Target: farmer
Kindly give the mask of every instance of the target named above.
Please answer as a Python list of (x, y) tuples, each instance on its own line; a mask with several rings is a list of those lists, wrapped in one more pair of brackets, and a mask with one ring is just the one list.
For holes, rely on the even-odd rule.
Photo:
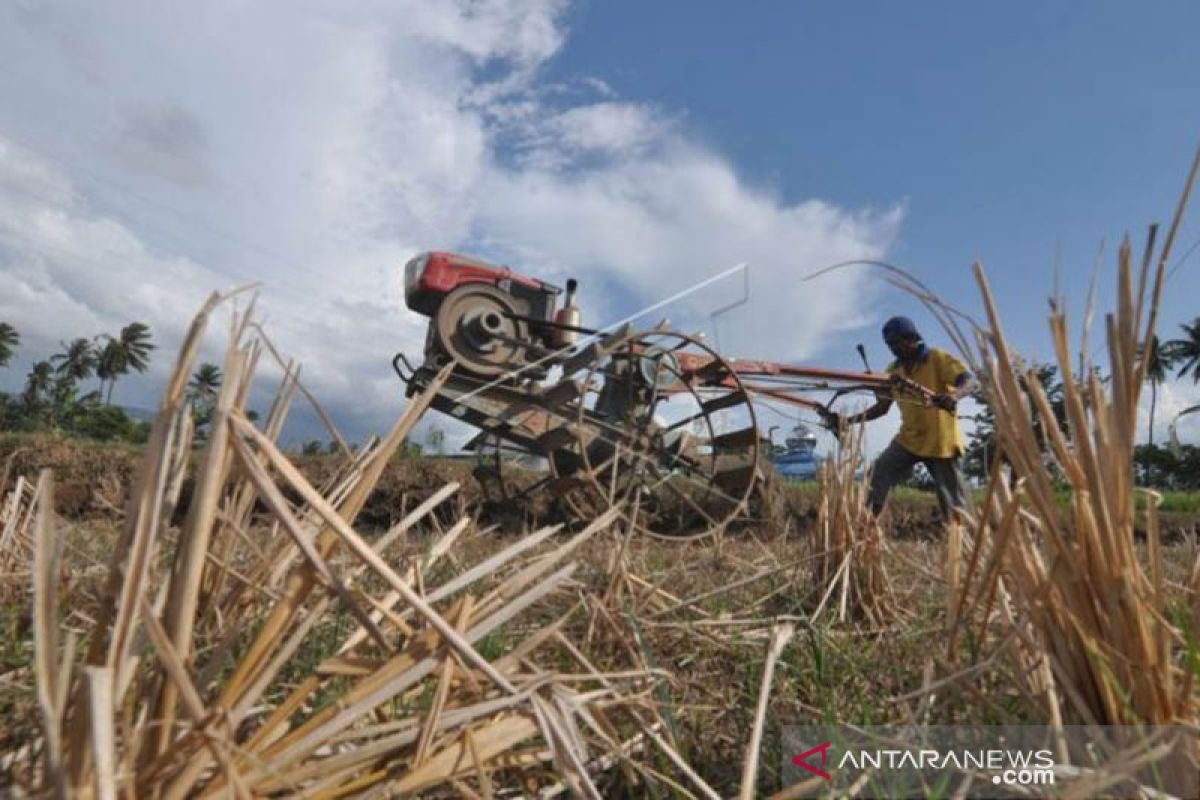
[(943, 519), (949, 519), (953, 509), (966, 507), (959, 461), (965, 446), (956, 413), (957, 401), (972, 391), (973, 382), (966, 366), (947, 351), (927, 346), (910, 318), (898, 316), (888, 320), (882, 329), (883, 339), (897, 359), (887, 369), (889, 374), (909, 379), (933, 393), (928, 405), (897, 387), (888, 395), (878, 393), (875, 405), (858, 414), (846, 415), (826, 411), (823, 416), (832, 430), (839, 431), (846, 425), (873, 420), (886, 415), (895, 400), (900, 403), (901, 427), (897, 435), (878, 457), (873, 465), (869, 501), (872, 513), (880, 514), (892, 487), (908, 479), (917, 463), (923, 463), (933, 479)]

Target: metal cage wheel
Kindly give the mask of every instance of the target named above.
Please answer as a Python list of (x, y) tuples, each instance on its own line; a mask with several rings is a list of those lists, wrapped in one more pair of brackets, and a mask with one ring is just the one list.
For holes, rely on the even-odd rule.
[[(716, 534), (744, 514), (759, 477), (757, 420), (750, 396), (726, 361), (699, 338), (672, 331), (634, 333), (608, 346), (606, 356), (589, 365), (583, 384), (588, 395), (579, 403), (575, 422), (577, 438), (551, 466), (578, 485), (563, 497), (581, 515), (597, 514), (620, 501), (630, 508), (638, 497), (637, 527), (650, 535), (677, 540), (701, 538)], [(706, 363), (703, 376), (685, 369), (684, 363)]]

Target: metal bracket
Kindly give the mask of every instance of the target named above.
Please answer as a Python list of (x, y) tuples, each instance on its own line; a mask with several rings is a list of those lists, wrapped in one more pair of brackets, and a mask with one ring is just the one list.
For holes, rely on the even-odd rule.
[[(408, 360), (403, 352), (398, 352), (393, 358), (391, 363), (395, 372), (403, 383), (409, 384), (415, 376), (416, 370)], [(402, 362), (409, 372), (407, 376), (403, 373), (400, 365)]]

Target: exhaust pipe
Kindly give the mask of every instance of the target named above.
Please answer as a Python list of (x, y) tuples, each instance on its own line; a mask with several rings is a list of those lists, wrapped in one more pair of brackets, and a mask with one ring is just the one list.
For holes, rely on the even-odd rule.
[[(557, 311), (554, 321), (556, 325), (578, 327), (582, 325), (582, 315), (580, 309), (575, 303), (577, 281), (572, 278), (567, 281), (564, 307)], [(560, 327), (553, 330), (553, 338), (554, 345), (561, 348), (574, 345), (578, 340), (579, 332)]]

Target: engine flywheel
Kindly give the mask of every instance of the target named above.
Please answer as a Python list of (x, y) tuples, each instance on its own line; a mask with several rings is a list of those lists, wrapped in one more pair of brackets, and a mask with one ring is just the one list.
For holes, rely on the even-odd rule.
[(527, 326), (507, 315), (520, 313), (516, 302), (512, 296), (494, 287), (486, 285), (463, 285), (446, 295), (437, 312), (435, 328), (438, 347), (468, 369), (480, 375), (494, 377), (525, 365), (525, 348), (511, 340), (524, 341), (528, 339)]

